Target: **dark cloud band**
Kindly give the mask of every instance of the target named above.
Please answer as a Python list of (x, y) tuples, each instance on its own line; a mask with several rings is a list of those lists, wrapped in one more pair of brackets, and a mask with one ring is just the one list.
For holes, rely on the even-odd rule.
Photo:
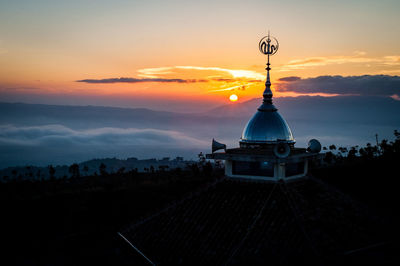
[(92, 83), (99, 84), (120, 83), (136, 83), (151, 82), (172, 83), (190, 83), (203, 82), (207, 82), (207, 80), (201, 79), (176, 79), (156, 78), (126, 78), (122, 77), (120, 78), (96, 79), (88, 79), (78, 80), (75, 82)]
[(223, 78), (201, 79), (182, 79), (178, 78), (178, 79), (156, 78), (130, 78), (122, 77), (120, 78), (97, 79), (89, 79), (77, 80), (76, 82), (90, 83), (95, 84), (99, 84), (122, 83), (142, 83), (149, 82), (172, 83), (194, 83), (214, 81), (221, 82), (236, 82), (240, 81), (251, 82), (260, 82), (260, 80), (254, 80), (227, 78)]
[(288, 77), (280, 78), (279, 81), (290, 82), (297, 81), (301, 79), (300, 77), (295, 76), (292, 76)]
[(374, 95), (379, 96), (385, 96), (400, 95), (400, 76), (378, 75), (365, 75), (361, 76), (321, 76), (313, 78), (309, 78), (303, 79), (299, 77), (288, 77), (279, 79), (279, 83), (276, 84), (278, 91), (283, 92), (312, 93), (346, 94), (352, 94), (370, 96)]

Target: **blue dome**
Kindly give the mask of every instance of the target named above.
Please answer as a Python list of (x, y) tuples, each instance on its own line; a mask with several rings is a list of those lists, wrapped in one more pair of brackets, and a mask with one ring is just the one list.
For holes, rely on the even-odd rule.
[(295, 141), (293, 137), (292, 133), (287, 123), (284, 119), (279, 113), (273, 105), (270, 106), (274, 108), (264, 108), (263, 104), (249, 121), (245, 127), (243, 131), (242, 136), (240, 142), (248, 144), (272, 144), (277, 142), (281, 142), (294, 143)]

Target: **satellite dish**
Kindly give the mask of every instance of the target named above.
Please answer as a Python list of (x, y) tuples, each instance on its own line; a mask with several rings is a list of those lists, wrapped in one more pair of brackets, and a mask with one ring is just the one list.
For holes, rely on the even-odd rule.
[(283, 142), (282, 142), (275, 145), (273, 151), (276, 157), (277, 156), (279, 158), (285, 158), (289, 156), (290, 152), (290, 148), (288, 144)]
[(213, 153), (218, 150), (223, 149), (226, 151), (226, 145), (218, 142), (213, 139), (212, 142), (212, 153)]
[(314, 139), (312, 139), (308, 142), (308, 146), (307, 151), (311, 153), (319, 153), (321, 150), (321, 144), (318, 140)]

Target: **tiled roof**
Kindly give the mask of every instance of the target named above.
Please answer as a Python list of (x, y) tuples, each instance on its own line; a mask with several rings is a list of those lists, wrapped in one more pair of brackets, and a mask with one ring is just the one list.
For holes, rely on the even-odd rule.
[(155, 263), (164, 265), (175, 264), (203, 264), (207, 265), (234, 264), (291, 264), (305, 262), (309, 264), (318, 263), (328, 258), (335, 257), (351, 250), (377, 243), (381, 238), (376, 229), (380, 222), (371, 215), (368, 210), (348, 197), (320, 182), (311, 179), (289, 183), (244, 182), (224, 179), (197, 193), (192, 194), (181, 201), (160, 212), (129, 227), (121, 233), (136, 247)]

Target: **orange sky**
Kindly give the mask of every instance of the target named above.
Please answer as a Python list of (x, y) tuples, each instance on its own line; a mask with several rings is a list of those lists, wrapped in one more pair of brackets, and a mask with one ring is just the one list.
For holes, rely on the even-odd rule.
[[(399, 1), (318, 1), (272, 1), (227, 1), (213, 2), (170, 1), (166, 7), (163, 1), (100, 1), (95, 4), (91, 1), (34, 1), (5, 1), (0, 12), (0, 102), (5, 94), (41, 94), (107, 97), (125, 97), (171, 99), (187, 99), (220, 103), (227, 102), (232, 92), (239, 96), (239, 102), (261, 96), (264, 87), (266, 58), (258, 50), (258, 41), (269, 30), (280, 42), (279, 52), (271, 58), (273, 85), (280, 78), (289, 76), (314, 77), (321, 75), (352, 75), (375, 74), (400, 75), (400, 36), (397, 32), (400, 21), (398, 14), (400, 7)], [(161, 82), (109, 83), (105, 84), (76, 82), (85, 79), (108, 79), (120, 77), (195, 80), (201, 82)], [(276, 97), (294, 94), (274, 92)]]

